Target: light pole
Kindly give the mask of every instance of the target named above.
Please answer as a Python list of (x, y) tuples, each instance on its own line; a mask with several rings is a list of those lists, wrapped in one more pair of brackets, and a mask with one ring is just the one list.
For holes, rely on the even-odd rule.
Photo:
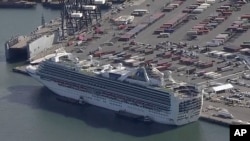
[(146, 5), (148, 10), (149, 16), (148, 24), (149, 22), (150, 24), (150, 18), (151, 14), (150, 5), (152, 4), (149, 3)]

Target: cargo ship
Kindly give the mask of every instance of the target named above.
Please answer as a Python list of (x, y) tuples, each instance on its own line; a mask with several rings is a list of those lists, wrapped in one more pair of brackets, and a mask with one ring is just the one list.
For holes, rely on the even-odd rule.
[(31, 8), (35, 8), (36, 4), (35, 2), (21, 1), (0, 1), (0, 8), (23, 8), (25, 9), (28, 8), (26, 9)]
[(64, 52), (57, 52), (54, 56), (46, 59), (37, 65), (29, 65), (26, 69), (29, 75), (41, 83), (60, 97), (76, 102), (80, 104), (87, 103), (114, 111), (119, 113), (124, 112), (133, 115), (137, 115), (145, 121), (151, 121), (164, 124), (175, 125), (184, 125), (198, 120), (200, 116), (202, 105), (202, 93), (196, 85), (181, 82), (177, 82), (172, 78), (170, 70), (166, 75), (158, 70), (151, 64), (145, 64), (138, 67), (126, 67), (121, 64), (109, 64), (101, 65), (103, 62), (96, 60), (90, 55), (88, 59), (82, 60), (70, 53)]
[(50, 48), (55, 44), (58, 42), (59, 34), (58, 28), (61, 23), (58, 19), (54, 19), (56, 20), (51, 20), (50, 22), (37, 27), (34, 31), (27, 35), (18, 35), (11, 37), (11, 39), (5, 42), (5, 51), (6, 61), (10, 62), (23, 60), (24, 61), (32, 61), (32, 57), (33, 58), (38, 54), (42, 52), (44, 52)]

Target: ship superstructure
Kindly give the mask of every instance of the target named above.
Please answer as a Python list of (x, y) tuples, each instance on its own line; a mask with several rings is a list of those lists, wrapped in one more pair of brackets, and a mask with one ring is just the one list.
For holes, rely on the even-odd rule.
[(69, 53), (58, 53), (56, 56), (42, 62), (36, 66), (28, 66), (27, 70), (31, 76), (38, 80), (56, 94), (66, 98), (74, 100), (80, 103), (87, 103), (108, 109), (118, 112), (121, 111), (125, 111), (132, 114), (138, 115), (159, 123), (177, 125), (181, 125), (196, 121), (200, 115), (202, 104), (202, 97), (201, 93), (196, 86), (182, 83), (178, 83), (173, 80), (171, 73), (165, 74), (156, 69), (154, 66), (149, 64), (134, 68), (130, 68), (126, 67), (121, 64), (113, 65), (109, 64), (101, 65), (101, 62), (94, 60), (91, 55), (87, 60), (81, 60)]

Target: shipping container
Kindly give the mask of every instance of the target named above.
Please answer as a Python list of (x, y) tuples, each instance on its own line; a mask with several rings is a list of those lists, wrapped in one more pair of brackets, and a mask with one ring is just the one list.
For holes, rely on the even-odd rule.
[(229, 36), (230, 35), (226, 33), (223, 33), (219, 34), (214, 38), (219, 39), (227, 39)]
[(239, 18), (244, 19), (250, 20), (250, 15), (248, 14), (244, 14), (246, 15), (243, 15)]
[(206, 0), (206, 3), (211, 4), (213, 4), (217, 1), (215, 0)]
[(208, 3), (203, 3), (199, 6), (205, 6), (210, 7), (212, 5)]
[(131, 15), (136, 16), (144, 16), (142, 15), (146, 14), (150, 12), (146, 9), (137, 9), (133, 10), (133, 12), (131, 14)]
[(213, 20), (220, 23), (221, 23), (225, 21), (226, 19), (226, 17), (218, 17)]
[(205, 10), (209, 7), (207, 5), (201, 5), (196, 8), (197, 9), (203, 9)]
[(204, 63), (200, 66), (203, 68), (213, 67), (213, 63), (211, 62), (207, 62), (205, 63)]
[(158, 69), (160, 71), (164, 71), (168, 69), (171, 65), (168, 66), (168, 65), (164, 66), (157, 66), (156, 69)]
[(166, 52), (161, 56), (164, 58), (170, 58), (172, 55), (172, 53), (170, 52)]
[(146, 51), (144, 52), (146, 55), (151, 54), (155, 53), (154, 52), (154, 50), (150, 50), (152, 49), (148, 50), (144, 50)]
[(204, 74), (204, 77), (208, 78), (213, 79), (221, 77), (221, 74), (213, 72), (208, 72)]
[(198, 35), (198, 30), (193, 30), (195, 29), (187, 31), (187, 35), (191, 35), (190, 36), (194, 35)]
[(96, 8), (96, 6), (94, 5), (82, 5), (82, 7), (86, 10), (95, 10)]
[(175, 9), (175, 6), (171, 6), (169, 5), (165, 7), (162, 9), (162, 12), (169, 12)]
[(225, 66), (223, 67), (217, 67), (217, 71), (223, 71), (221, 72), (228, 71), (229, 71), (233, 69), (232, 66)]
[(81, 13), (71, 13), (71, 17), (74, 18), (80, 18), (84, 15)]
[(159, 34), (164, 32), (164, 29), (163, 28), (159, 28), (155, 30), (154, 33), (155, 34)]
[(213, 41), (212, 42), (220, 44), (218, 45), (223, 45), (226, 39), (221, 39), (217, 38), (219, 39), (216, 38), (211, 40)]
[(181, 58), (179, 62), (179, 63), (187, 65), (191, 65), (195, 63), (194, 62), (198, 61), (197, 60), (189, 58)]
[(100, 5), (101, 4), (105, 4), (106, 0), (94, 0), (94, 4)]
[(222, 57), (226, 59), (233, 59), (237, 56), (235, 54), (229, 53), (225, 53), (227, 54), (223, 54)]
[(162, 63), (157, 63), (157, 66), (164, 66), (170, 63), (168, 62), (160, 62)]
[(250, 41), (244, 41), (240, 46), (244, 48), (250, 48)]
[(197, 8), (193, 10), (192, 13), (195, 14), (199, 14), (203, 12), (205, 10), (203, 9), (199, 9)]
[(214, 57), (222, 58), (224, 53), (225, 55), (226, 53), (227, 52), (219, 51), (214, 54), (216, 56)]
[(220, 6), (220, 9), (230, 10), (231, 6), (227, 5), (222, 5), (224, 6)]
[(242, 48), (239, 46), (230, 45), (232, 46), (227, 46), (223, 47), (224, 50), (228, 52), (237, 52)]
[(209, 42), (206, 42), (206, 46), (209, 47), (217, 47), (221, 45), (221, 42), (217, 41), (213, 41)]
[(172, 61), (175, 61), (181, 59), (181, 56), (175, 55), (176, 56), (172, 56)]
[(179, 13), (179, 14), (172, 18), (171, 20), (167, 21), (168, 22), (163, 24), (169, 27), (169, 28), (173, 29), (180, 24), (184, 22), (186, 22), (184, 21), (188, 19), (188, 14), (186, 13)]

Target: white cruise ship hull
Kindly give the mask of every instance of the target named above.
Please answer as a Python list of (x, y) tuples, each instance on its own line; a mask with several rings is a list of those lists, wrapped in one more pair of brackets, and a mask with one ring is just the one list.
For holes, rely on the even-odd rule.
[[(74, 89), (58, 85), (56, 82), (40, 79), (40, 77), (33, 73), (30, 73), (31, 76), (36, 79), (53, 92), (58, 95), (64, 97), (78, 101), (80, 103), (82, 102), (105, 108), (110, 110), (117, 111), (124, 111), (141, 116), (146, 116), (148, 117), (155, 122), (172, 125), (183, 125), (192, 122), (197, 121), (199, 117), (200, 112), (200, 110), (193, 111), (188, 113), (185, 113), (185, 117), (187, 117), (181, 120), (177, 120), (178, 110), (178, 108), (173, 108), (171, 112), (172, 113), (161, 113), (148, 109), (138, 106), (132, 105), (122, 102), (104, 97), (98, 96), (94, 94), (89, 93)], [(198, 112), (199, 114), (192, 114)]]

